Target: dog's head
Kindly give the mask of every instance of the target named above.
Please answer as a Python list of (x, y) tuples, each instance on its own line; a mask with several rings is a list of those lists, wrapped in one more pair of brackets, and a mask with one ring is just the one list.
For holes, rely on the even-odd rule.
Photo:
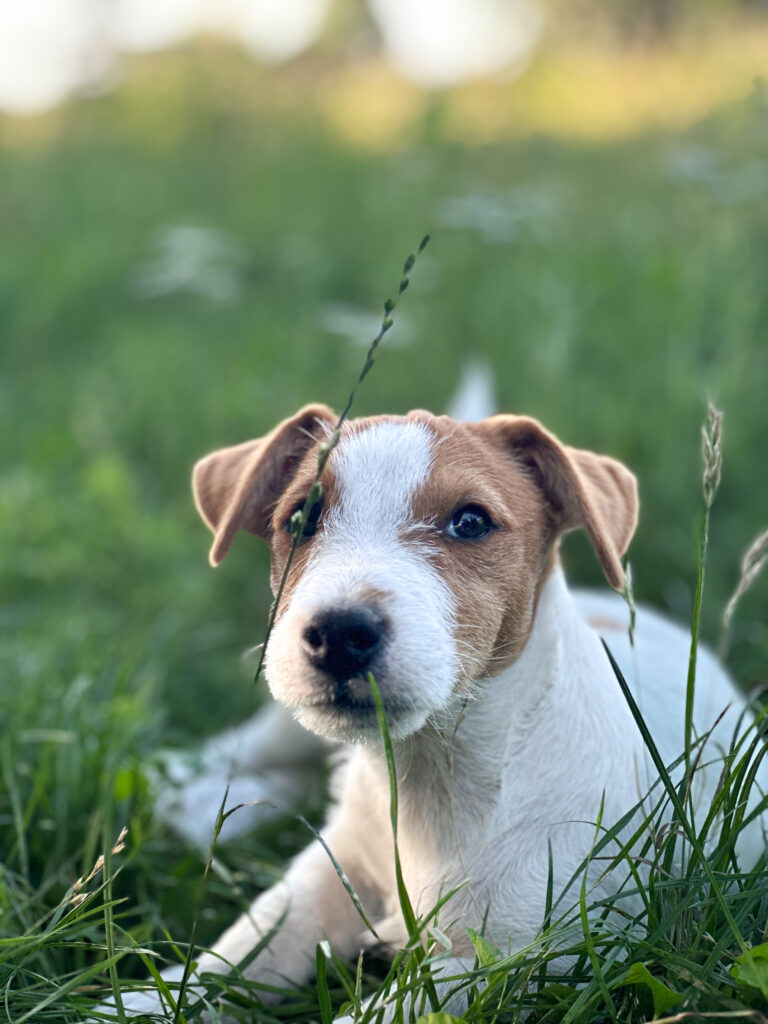
[[(503, 415), (468, 424), (418, 410), (405, 417), (377, 417), (346, 422), (321, 474), (322, 498), (313, 506), (288, 574), (265, 661), (271, 692), (315, 732), (346, 740), (376, 735), (376, 719), (367, 674), (373, 673), (379, 685), (393, 736), (405, 737), (466, 693), (475, 681), (497, 674), (520, 655), (530, 632), (539, 591), (554, 562), (560, 535), (577, 527), (586, 529), (609, 583), (619, 590), (624, 583), (620, 555), (627, 549), (638, 515), (635, 477), (614, 459), (566, 447), (531, 418)], [(291, 516), (304, 505), (317, 470), (319, 446), (331, 435), (336, 418), (326, 406), (307, 406), (263, 438), (212, 453), (194, 466), (193, 485), (198, 508), (215, 535), (210, 557), (214, 566), (224, 558), (238, 529), (265, 537), (271, 546), (273, 591), (278, 588), (292, 544)]]

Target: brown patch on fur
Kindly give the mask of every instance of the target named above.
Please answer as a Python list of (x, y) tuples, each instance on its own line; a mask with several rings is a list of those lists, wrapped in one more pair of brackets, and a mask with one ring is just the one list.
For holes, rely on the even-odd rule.
[(269, 536), (271, 522), (270, 511), (292, 477), (309, 448), (316, 445), (326, 430), (335, 420), (333, 412), (325, 405), (309, 405), (277, 426), (265, 437), (216, 451), (198, 461), (193, 470), (193, 491), (198, 511), (216, 536), (210, 553), (211, 564), (215, 566), (223, 560), (238, 530), (242, 529), (263, 537)]
[[(627, 548), (638, 518), (635, 477), (614, 459), (565, 447), (535, 421), (525, 417), (497, 416), (478, 424), (461, 424), (416, 409), (406, 419), (426, 422), (439, 438), (431, 477), (414, 499), (415, 522), (433, 520), (437, 529), (432, 541), (441, 570), (449, 581), (457, 603), (457, 623), (455, 634), (462, 671), (456, 687), (460, 693), (475, 679), (496, 675), (517, 659), (527, 642), (542, 586), (557, 562), (561, 534), (582, 525), (587, 531), (611, 585), (619, 589), (624, 583), (619, 557)], [(453, 539), (444, 532), (454, 511), (466, 504), (478, 504), (489, 512), (495, 528), (477, 541)]]
[[(540, 491), (524, 472), (517, 470), (465, 425), (455, 423), (447, 417), (430, 417), (429, 424), (439, 439), (430, 478), (414, 497), (413, 510), (415, 522), (432, 521), (437, 529), (429, 537), (438, 567), (451, 586), (457, 606), (455, 637), (462, 671), (457, 684), (458, 692), (466, 691), (473, 680), (496, 673), (519, 656), (529, 635), (542, 575), (549, 566), (550, 547), (543, 532), (544, 502)], [(461, 540), (444, 533), (455, 511), (468, 503), (486, 508), (494, 525), (490, 533), (476, 540)], [(422, 419), (423, 412), (408, 417)]]
[(581, 527), (586, 529), (610, 585), (619, 591), (624, 587), (624, 576), (620, 557), (627, 549), (637, 523), (638, 506), (636, 478), (623, 465), (612, 458), (564, 446), (535, 420), (527, 417), (501, 415), (469, 426), (519, 467), (524, 467), (539, 486), (547, 501), (547, 514), (551, 529), (559, 534)]
[(617, 620), (597, 616), (587, 619), (587, 623), (595, 630), (601, 632), (626, 632), (627, 628), (626, 623), (622, 623)]
[[(315, 478), (317, 470), (317, 455), (319, 444), (315, 444), (305, 455), (290, 482), (272, 510), (270, 537), (271, 563), (271, 585), (273, 593), (277, 592), (291, 548), (293, 539), (287, 527), (288, 521), (295, 510), (303, 504)], [(278, 609), (277, 618), (286, 610), (291, 596), (304, 571), (316, 539), (321, 537), (323, 528), (321, 515), (317, 534), (300, 540), (296, 548), (293, 561), (287, 577), (281, 603)], [(323, 509), (329, 509), (338, 499), (338, 489), (329, 461), (320, 478), (323, 495)]]
[[(525, 417), (496, 416), (481, 423), (466, 425), (484, 447), (487, 461), (501, 460), (516, 501), (520, 502), (520, 479), (534, 486), (543, 501), (533, 513), (536, 525), (530, 527), (539, 539), (538, 562), (534, 550), (528, 550), (529, 560), (521, 570), (519, 560), (507, 562), (526, 593), (520, 604), (508, 604), (484, 675), (495, 675), (516, 659), (527, 641), (541, 589), (557, 561), (561, 535), (580, 526), (586, 529), (611, 585), (619, 590), (623, 584), (623, 572), (619, 558), (628, 545), (637, 522), (637, 494), (635, 478), (625, 467), (611, 458), (565, 447), (534, 420)], [(514, 555), (510, 546), (507, 556)]]

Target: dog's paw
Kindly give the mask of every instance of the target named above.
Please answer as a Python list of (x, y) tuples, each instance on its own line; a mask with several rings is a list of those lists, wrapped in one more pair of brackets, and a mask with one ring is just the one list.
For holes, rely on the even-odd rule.
[[(457, 1017), (462, 1017), (468, 1006), (467, 992), (461, 985), (460, 977), (471, 969), (471, 961), (456, 957), (447, 957), (442, 962), (440, 970), (434, 972), (433, 978), (441, 1012)], [(404, 1020), (414, 1019), (430, 1012), (430, 1007), (424, 1000), (423, 992), (418, 999), (411, 994), (403, 995), (391, 988), (389, 992), (379, 991), (365, 1001), (362, 1008), (364, 1013), (379, 1024), (390, 1024), (401, 1015)], [(333, 1019), (335, 1024), (353, 1024), (360, 1017), (359, 1013), (345, 1013)], [(455, 979), (450, 981), (443, 980), (450, 977)]]
[[(129, 1020), (140, 1018), (160, 1022), (172, 1021), (174, 1014), (174, 1005), (161, 994), (153, 980), (149, 979), (143, 988), (121, 992), (121, 1001), (125, 1017)], [(88, 1018), (90, 1024), (97, 1022), (110, 1022), (120, 1020), (120, 1015), (113, 997), (96, 1006), (91, 1012), (92, 1016)], [(169, 983), (169, 987), (175, 999), (175, 991), (183, 976), (184, 968), (181, 964), (164, 969), (161, 973), (163, 980)]]
[[(121, 992), (123, 1016), (119, 1013), (114, 999), (110, 998), (90, 1011), (91, 1015), (87, 1019), (89, 1024), (111, 1024), (122, 1019), (129, 1021), (140, 1021), (144, 1024), (169, 1024), (176, 1019), (176, 1002), (179, 992), (179, 987), (184, 971), (184, 965), (174, 965), (160, 972), (171, 993), (170, 999), (162, 994), (153, 979), (149, 979), (139, 988)], [(217, 1009), (210, 1012), (206, 1009), (194, 1017), (198, 1024), (238, 1024), (238, 1020)], [(185, 1011), (205, 995), (206, 989), (202, 983), (190, 983), (185, 987), (184, 1004)]]

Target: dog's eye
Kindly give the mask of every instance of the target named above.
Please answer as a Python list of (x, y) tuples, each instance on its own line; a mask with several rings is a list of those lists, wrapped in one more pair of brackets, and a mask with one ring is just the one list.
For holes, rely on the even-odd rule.
[[(323, 509), (323, 504), (322, 499), (315, 502), (309, 510), (305, 524), (301, 534), (301, 539), (309, 538), (317, 532), (318, 523)], [(304, 502), (298, 504), (289, 518), (286, 523), (286, 528), (292, 537), (299, 530), (301, 513), (304, 507)]]
[(446, 531), (450, 536), (461, 539), (478, 539), (489, 533), (493, 525), (489, 515), (483, 508), (477, 505), (467, 505), (455, 510)]

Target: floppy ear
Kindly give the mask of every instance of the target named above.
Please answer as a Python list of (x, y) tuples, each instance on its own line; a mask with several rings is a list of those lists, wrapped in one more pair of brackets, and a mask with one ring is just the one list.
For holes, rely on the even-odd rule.
[(611, 586), (618, 590), (623, 589), (624, 577), (620, 557), (628, 547), (637, 523), (638, 502), (636, 477), (625, 467), (612, 458), (564, 446), (534, 419), (501, 414), (485, 421), (477, 426), (529, 471), (546, 498), (555, 529), (559, 533), (578, 528), (585, 529)]
[(193, 470), (192, 484), (195, 501), (200, 514), (215, 535), (209, 558), (212, 565), (216, 566), (223, 560), (238, 530), (242, 529), (263, 537), (268, 536), (272, 507), (295, 473), (304, 455), (336, 421), (334, 413), (324, 405), (306, 405), (297, 414), (281, 423), (265, 437), (213, 452), (196, 463)]

